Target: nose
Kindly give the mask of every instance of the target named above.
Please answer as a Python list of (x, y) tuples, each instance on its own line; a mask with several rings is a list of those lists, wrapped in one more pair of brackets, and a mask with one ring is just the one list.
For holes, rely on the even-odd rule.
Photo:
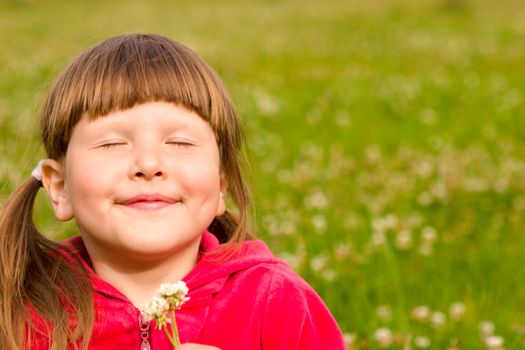
[(134, 163), (130, 170), (130, 176), (135, 179), (140, 179), (151, 180), (155, 178), (162, 178), (166, 176), (166, 170), (163, 164), (161, 155), (161, 151), (155, 147), (147, 146), (143, 146), (136, 150)]

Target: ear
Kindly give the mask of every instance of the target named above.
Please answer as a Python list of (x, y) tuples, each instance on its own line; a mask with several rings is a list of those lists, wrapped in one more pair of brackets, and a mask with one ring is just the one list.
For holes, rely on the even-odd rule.
[(217, 216), (223, 215), (226, 210), (226, 205), (225, 200), (227, 188), (227, 181), (223, 173), (221, 173), (220, 178), (220, 196), (216, 215)]
[(73, 209), (69, 200), (65, 184), (64, 171), (62, 164), (55, 160), (51, 159), (45, 159), (42, 164), (42, 183), (50, 198), (54, 212), (56, 218), (61, 221), (67, 221), (73, 219)]

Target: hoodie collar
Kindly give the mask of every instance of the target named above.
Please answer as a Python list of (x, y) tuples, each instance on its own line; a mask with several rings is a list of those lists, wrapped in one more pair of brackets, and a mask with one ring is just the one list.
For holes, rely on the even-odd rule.
[[(283, 261), (274, 257), (264, 242), (260, 240), (246, 241), (242, 243), (234, 243), (220, 244), (215, 236), (208, 232), (204, 232), (201, 239), (197, 263), (194, 267), (182, 280), (188, 285), (190, 299), (182, 308), (192, 308), (207, 303), (209, 298), (221, 290), (231, 274), (241, 271), (261, 263), (276, 264), (285, 264)], [(93, 271), (90, 257), (80, 236), (75, 236), (62, 243), (64, 246), (70, 249), (71, 253), (77, 256), (82, 264), (87, 270), (95, 292), (99, 293), (108, 297), (114, 298), (129, 302), (129, 299), (109, 283), (102, 279)], [(69, 254), (64, 252), (65, 256)]]

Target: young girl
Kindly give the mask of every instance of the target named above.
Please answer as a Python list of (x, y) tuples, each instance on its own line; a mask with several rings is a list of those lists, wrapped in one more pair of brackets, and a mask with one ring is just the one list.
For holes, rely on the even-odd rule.
[[(317, 294), (282, 261), (274, 257), (262, 241), (254, 240), (247, 228), (248, 191), (241, 172), (239, 155), (243, 141), (240, 120), (219, 78), (201, 58), (185, 46), (159, 35), (136, 34), (111, 38), (88, 50), (71, 63), (55, 82), (47, 98), (41, 118), (41, 135), (49, 159), (42, 160), (30, 179), (7, 200), (0, 217), (0, 349), (173, 349), (164, 332), (143, 318), (141, 310), (163, 282), (185, 281), (189, 289), (189, 301), (176, 313), (181, 342), (204, 345), (182, 344), (181, 349), (272, 349), (344, 349), (342, 335), (333, 318)], [(47, 190), (56, 218), (63, 221), (75, 219), (80, 234), (61, 244), (46, 239), (36, 229), (32, 220), (32, 209), (35, 197), (41, 185)], [(236, 207), (236, 214), (225, 207), (227, 195)]]

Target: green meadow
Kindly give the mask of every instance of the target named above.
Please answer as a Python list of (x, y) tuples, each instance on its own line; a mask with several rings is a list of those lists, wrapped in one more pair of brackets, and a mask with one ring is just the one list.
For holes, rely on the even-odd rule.
[[(525, 349), (525, 4), (520, 0), (405, 0), (167, 1), (11, 1), (0, 1), (0, 202), (27, 177), (43, 154), (36, 132), (36, 118), (42, 98), (54, 77), (76, 54), (108, 36), (133, 32), (157, 32), (183, 42), (203, 56), (222, 77), (243, 118), (247, 135), (248, 170), (253, 190), (254, 213), (251, 224), (258, 235), (317, 290), (338, 320), (350, 349)], [(56, 223), (43, 192), (37, 202), (35, 213), (37, 225), (47, 235), (60, 240), (75, 233), (74, 223)]]

